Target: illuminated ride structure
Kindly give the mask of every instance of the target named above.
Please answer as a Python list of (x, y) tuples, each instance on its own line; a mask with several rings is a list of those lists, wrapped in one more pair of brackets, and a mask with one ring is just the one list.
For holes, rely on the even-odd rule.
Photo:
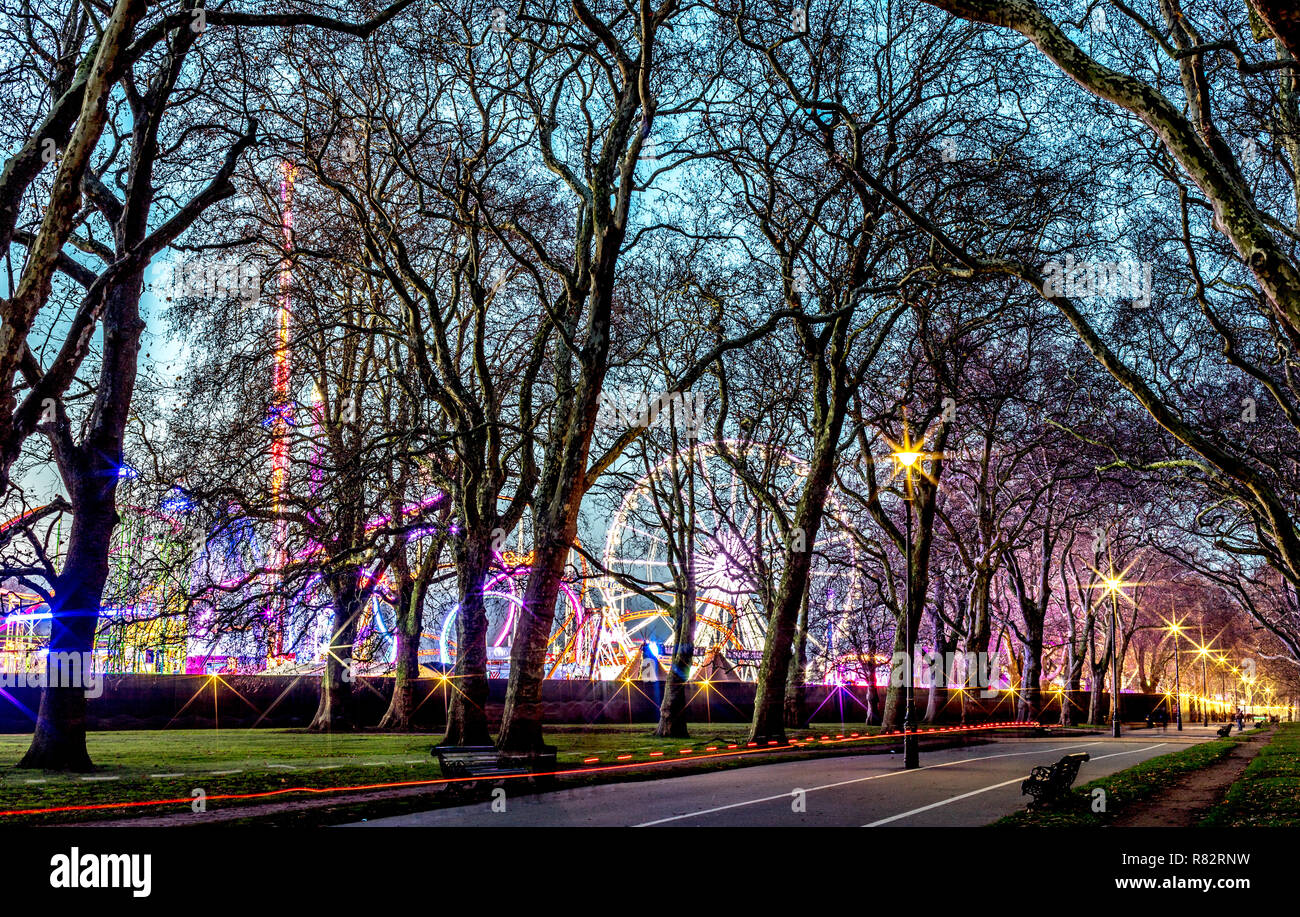
[[(309, 578), (294, 589), (268, 593), (266, 570), (279, 571), (306, 558), (287, 556), (279, 527), (260, 529), (251, 523), (233, 525), (220, 536), (189, 543), (181, 532), (191, 505), (179, 487), (156, 510), (126, 505), (115, 535), (95, 662), (105, 671), (174, 674), (281, 672), (294, 675), (321, 667), (333, 612), (320, 577)], [(664, 524), (651, 509), (652, 496), (670, 484), (672, 463), (688, 460), (683, 454), (666, 459), (631, 486), (610, 521), (599, 575), (577, 549), (570, 555), (546, 652), (546, 678), (600, 680), (661, 677), (672, 650), (672, 578)], [(780, 578), (770, 565), (781, 556), (771, 519), (722, 455), (743, 449), (738, 443), (700, 443), (689, 452), (696, 493), (695, 571), (697, 586), (694, 678), (754, 678), (766, 633), (756, 549), (767, 543), (768, 577)], [(844, 682), (836, 666), (841, 612), (858, 600), (857, 554), (837, 522), (843, 509), (834, 492), (827, 499), (832, 523), (823, 529), (814, 556), (809, 617), (809, 681)], [(512, 641), (532, 558), (529, 526), (518, 526), (485, 583), (489, 677), (508, 677)], [(396, 588), (382, 577), (362, 611), (353, 655), (366, 675), (391, 672), (396, 652)], [(426, 674), (451, 670), (457, 659), (454, 567), (441, 565), (427, 601), (419, 657)], [(0, 630), (0, 665), (32, 667), (48, 634), (49, 610), (35, 594), (0, 589), (0, 598), (14, 606)], [(762, 467), (778, 503), (792, 509), (807, 469), (801, 459), (750, 443), (742, 450)], [(258, 602), (264, 614), (238, 616), (222, 610)], [(437, 495), (406, 510), (413, 513), (442, 499)]]
[[(785, 537), (775, 529), (771, 505), (792, 512), (808, 468), (801, 459), (762, 444), (725, 441), (694, 444), (651, 469), (624, 497), (607, 530), (602, 576), (595, 577), (581, 552), (571, 553), (546, 651), (546, 678), (604, 680), (661, 676), (672, 649), (672, 577), (664, 516), (652, 512), (652, 495), (664, 493), (688, 463), (695, 485), (696, 664), (691, 674), (753, 679), (762, 653), (765, 631), (759, 559), (764, 557), (770, 582), (778, 580)], [(332, 609), (320, 576), (289, 586), (286, 571), (309, 557), (290, 556), (288, 522), (282, 517), (266, 530), (238, 523), (219, 535), (187, 541), (182, 533), (192, 505), (180, 483), (156, 509), (126, 505), (114, 536), (110, 574), (95, 651), (96, 666), (107, 672), (176, 673), (303, 672), (320, 669), (331, 641)], [(281, 257), (274, 314), (272, 397), (266, 424), (270, 432), (269, 489), (277, 512), (290, 491), (295, 397), (292, 385), (292, 268), (295, 167), (285, 162), (280, 172)], [(857, 556), (852, 542), (837, 523), (844, 513), (835, 493), (827, 497), (828, 523), (817, 540), (809, 602), (809, 679), (838, 680), (840, 614), (859, 599)], [(488, 618), (488, 675), (505, 678), (532, 554), (528, 526), (516, 528), (513, 550), (501, 550), (483, 587)], [(48, 639), (50, 611), (37, 595), (7, 583), (0, 591), (7, 613), (0, 625), (0, 666), (37, 667)], [(384, 577), (362, 610), (353, 656), (368, 675), (391, 671), (396, 651), (396, 591)], [(457, 661), (455, 592), (433, 599), (418, 655), (424, 667), (446, 671)], [(759, 499), (743, 481), (763, 480), (769, 504)], [(438, 582), (455, 582), (451, 566), (440, 568)], [(406, 510), (412, 513), (443, 498), (437, 495)], [(754, 467), (757, 478), (738, 474), (737, 464)], [(231, 612), (256, 603), (258, 614)], [(62, 554), (61, 530), (55, 535), (56, 555)]]
[(0, 629), (0, 674), (29, 673), (39, 671), (41, 667), (41, 652), (48, 637), (48, 611), (39, 595), (13, 581), (0, 586), (0, 616), (4, 622)]
[[(607, 526), (601, 575), (593, 577), (581, 552), (572, 552), (546, 654), (546, 678), (584, 679), (662, 678), (674, 649), (672, 611), (675, 589), (667, 529), (678, 524), (660, 511), (685, 474), (693, 478), (695, 540), (696, 626), (693, 638), (695, 663), (688, 677), (754, 680), (767, 635), (761, 585), (764, 572), (775, 583), (788, 536), (780, 535), (774, 517), (744, 480), (762, 480), (770, 501), (789, 516), (798, 500), (808, 469), (804, 460), (760, 443), (700, 442), (660, 462), (631, 486)], [(843, 526), (844, 508), (834, 491), (827, 498), (828, 520), (814, 551), (809, 603), (808, 680), (834, 683), (851, 681), (844, 659), (849, 654), (843, 640), (843, 613), (861, 601), (857, 548)], [(523, 587), (531, 557), (527, 534), (521, 526), (517, 549), (497, 555), (499, 569), (485, 585), (489, 623), (488, 662), (490, 677), (507, 676), (514, 623), (522, 606)], [(455, 664), (455, 607), (446, 612), (436, 638), (436, 659), (444, 668)]]
[[(813, 545), (799, 543), (800, 533), (781, 532), (774, 508), (792, 516), (809, 469), (805, 461), (785, 451), (759, 442), (723, 441), (695, 443), (661, 461), (631, 487), (613, 516), (607, 531), (603, 562), (608, 574), (600, 579), (604, 602), (624, 639), (651, 650), (662, 661), (673, 655), (672, 605), (683, 571), (675, 569), (667, 529), (686, 525), (665, 512), (674, 502), (694, 520), (693, 576), (696, 587), (693, 678), (702, 672), (724, 671), (744, 680), (754, 680), (765, 643), (767, 614), (763, 601), (764, 582), (778, 583), (786, 545), (811, 550)], [(844, 682), (843, 615), (861, 599), (857, 548), (842, 524), (845, 509), (834, 490), (826, 498), (827, 520), (816, 542), (809, 590), (808, 679), (832, 683)], [(753, 484), (761, 484), (765, 493), (761, 499)]]
[[(95, 666), (99, 671), (174, 674), (186, 671), (187, 629), (182, 610), (184, 602), (183, 592), (164, 573), (182, 550), (179, 522), (167, 513), (130, 505), (120, 508), (121, 523), (115, 529), (110, 549), (110, 567), (100, 614), (102, 623), (93, 652)], [(13, 581), (0, 585), (0, 672), (41, 672), (50, 629), (51, 610), (42, 595)], [(61, 527), (54, 532), (54, 556), (61, 557), (64, 550)], [(0, 525), (1, 531), (42, 510), (42, 506)]]
[[(562, 581), (553, 625), (546, 649), (545, 677), (555, 679), (580, 679), (611, 680), (621, 675), (638, 651), (611, 609), (593, 602), (600, 592), (590, 587), (593, 578), (583, 554), (573, 550), (566, 568), (570, 574)], [(522, 610), (524, 591), (532, 560), (527, 525), (521, 523), (514, 536), (515, 547), (494, 554), (494, 570), (484, 585), (485, 609), (488, 620), (488, 677), (507, 677), (515, 624)], [(457, 607), (454, 600), (447, 603), (435, 633), (426, 635), (421, 654), (429, 656), (443, 669), (451, 669), (457, 656), (456, 633)]]
[[(281, 241), (283, 252), (279, 273), (279, 286), (277, 297), (273, 379), (273, 396), (268, 419), (272, 432), (270, 481), (274, 511), (280, 515), (290, 467), (289, 430), (293, 423), (293, 403), (291, 397), (290, 322), (292, 307), (292, 254), (294, 242), (294, 222), (293, 193), (297, 170), (290, 162), (284, 160), (281, 164), (280, 200), (281, 206)], [(263, 612), (270, 630), (268, 645), (268, 667), (286, 661), (284, 641), (287, 611), (282, 596), (284, 590), (276, 590), (277, 602)], [(271, 575), (273, 580), (278, 578), (285, 565), (288, 528), (288, 522), (281, 515), (276, 524)]]

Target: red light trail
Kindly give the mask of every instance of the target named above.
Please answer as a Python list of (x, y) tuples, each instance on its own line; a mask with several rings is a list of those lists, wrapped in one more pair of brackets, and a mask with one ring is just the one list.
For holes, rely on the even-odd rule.
[[(251, 793), (210, 794), (203, 797), (208, 801), (226, 800), (233, 801), (263, 799), (297, 793), (320, 795), (483, 781), (483, 777), (460, 777), (328, 787), (297, 786)], [(189, 805), (194, 801), (193, 797), (170, 798), (0, 811), (0, 817), (95, 811), (184, 804)], [(672, 763), (683, 759), (665, 757), (663, 751), (649, 752), (653, 760), (595, 767), (584, 767), (546, 772), (496, 776), (491, 779), (503, 781), (524, 778), (572, 776), (625, 771)], [(803, 740), (797, 740), (775, 749), (768, 747), (749, 748), (694, 755), (691, 760), (730, 758), (805, 747), (814, 741), (811, 736)], [(1030, 726), (1051, 729), (1035, 722), (1008, 721), (974, 726), (940, 727), (917, 730), (921, 734), (939, 734)], [(901, 730), (892, 730), (884, 733), (844, 738), (821, 737), (821, 743), (831, 745), (865, 741), (891, 736), (902, 736)], [(632, 756), (621, 755), (616, 759), (621, 761)], [(600, 760), (588, 758), (583, 763)]]

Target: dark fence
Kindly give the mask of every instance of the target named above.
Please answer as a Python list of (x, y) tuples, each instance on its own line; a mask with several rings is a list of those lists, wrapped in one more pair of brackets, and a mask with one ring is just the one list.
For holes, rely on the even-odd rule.
[[(319, 699), (319, 676), (231, 675), (218, 678), (204, 675), (105, 675), (100, 696), (88, 700), (88, 726), (93, 729), (304, 727), (311, 721)], [(659, 682), (544, 681), (543, 698), (546, 721), (557, 724), (655, 722), (663, 687)], [(746, 682), (690, 686), (689, 718), (696, 722), (746, 722), (751, 719), (755, 686)], [(810, 685), (806, 687), (805, 720), (814, 723), (863, 724), (866, 718), (865, 688)], [(27, 687), (0, 688), (0, 733), (32, 732), (39, 701), (39, 689)], [(354, 721), (366, 727), (377, 724), (387, 707), (393, 686), (392, 677), (360, 678), (353, 686)], [(421, 679), (416, 686), (416, 727), (433, 731), (444, 728), (447, 697), (454, 688), (437, 679)], [(965, 721), (1011, 720), (1015, 716), (1016, 698), (1005, 691), (986, 699), (978, 691), (965, 695)], [(1162, 695), (1125, 694), (1121, 708), (1126, 721), (1141, 720), (1166, 701)], [(957, 693), (942, 690), (934, 723), (957, 723), (963, 719), (963, 702)], [(500, 718), (507, 682), (490, 680), (488, 715), (493, 724)], [(1075, 724), (1086, 720), (1089, 698), (1085, 691), (1068, 694)], [(1061, 695), (1045, 694), (1039, 721), (1057, 723)], [(918, 722), (927, 710), (928, 692), (918, 688), (915, 702)], [(1101, 719), (1108, 717), (1108, 698), (1102, 697)]]

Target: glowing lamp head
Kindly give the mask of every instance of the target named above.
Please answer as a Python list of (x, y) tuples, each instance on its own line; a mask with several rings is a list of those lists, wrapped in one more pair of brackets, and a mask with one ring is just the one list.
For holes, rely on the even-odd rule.
[(913, 467), (921, 458), (921, 453), (909, 450), (907, 451), (899, 451), (894, 453), (894, 458), (903, 466), (909, 468)]

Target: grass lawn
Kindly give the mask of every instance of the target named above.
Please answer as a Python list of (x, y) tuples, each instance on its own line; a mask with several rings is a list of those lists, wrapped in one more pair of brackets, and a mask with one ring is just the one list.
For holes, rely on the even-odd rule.
[[(1200, 743), (1179, 751), (1149, 759), (1130, 768), (1075, 788), (1068, 802), (1055, 808), (1036, 811), (1022, 810), (1000, 820), (994, 825), (1018, 827), (1090, 827), (1101, 826), (1139, 802), (1154, 795), (1181, 776), (1208, 766), (1226, 757), (1240, 740), (1236, 735), (1230, 738)], [(1100, 813), (1092, 812), (1093, 791), (1096, 787), (1105, 790), (1106, 812)]]
[(1249, 826), (1300, 827), (1300, 722), (1280, 725), (1271, 740), (1250, 763), (1240, 778), (1230, 789), (1224, 801), (1209, 812), (1201, 825), (1217, 827), (1245, 827)]
[[(299, 787), (348, 787), (440, 779), (440, 768), (429, 750), (441, 737), (437, 734), (360, 733), (349, 735), (318, 735), (295, 730), (262, 729), (258, 730), (172, 730), (95, 732), (88, 737), (88, 750), (98, 769), (91, 775), (76, 775), (20, 770), (15, 767), (31, 740), (29, 735), (0, 735), (0, 812), (153, 799), (188, 799), (198, 787), (208, 796), (264, 792)], [(547, 741), (556, 746), (561, 767), (603, 766), (662, 760), (689, 761), (689, 755), (710, 755), (728, 751), (728, 745), (744, 748), (747, 724), (694, 724), (690, 740), (654, 738), (650, 724), (547, 727)], [(0, 816), (0, 824), (41, 824), (184, 811), (183, 806), (173, 805), (83, 812)], [(830, 752), (846, 753), (860, 747), (860, 743), (822, 743), (820, 738), (870, 734), (874, 730), (858, 725), (829, 724), (824, 728), (789, 733), (792, 741), (810, 739)], [(754, 754), (737, 758), (707, 758), (687, 766), (701, 770), (755, 763), (771, 756)], [(262, 800), (211, 800), (208, 808), (301, 798), (304, 794), (283, 794)], [(810, 749), (777, 752), (784, 756), (819, 753)], [(591, 783), (609, 776), (592, 774)]]

